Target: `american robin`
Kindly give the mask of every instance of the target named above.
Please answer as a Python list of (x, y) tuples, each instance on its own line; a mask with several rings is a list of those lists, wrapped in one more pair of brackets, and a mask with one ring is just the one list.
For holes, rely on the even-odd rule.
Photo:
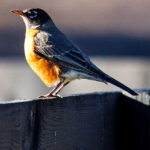
[(51, 18), (44, 10), (37, 8), (31, 8), (33, 9), (19, 10), (13, 10), (12, 12), (22, 17), (24, 21), (26, 26), (25, 47), (25, 56), (27, 61), (29, 65), (33, 70), (47, 86), (56, 86), (49, 94), (42, 96), (43, 98), (48, 97), (56, 97), (62, 88), (72, 81), (76, 79), (87, 79), (94, 80), (106, 83), (110, 83), (126, 91), (132, 95), (137, 95), (137, 93), (121, 83), (113, 78), (106, 74), (90, 61), (90, 59), (74, 44), (58, 29)]

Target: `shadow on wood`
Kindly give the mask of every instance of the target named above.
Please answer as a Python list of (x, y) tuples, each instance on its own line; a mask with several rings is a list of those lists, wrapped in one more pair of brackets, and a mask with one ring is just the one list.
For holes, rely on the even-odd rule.
[(140, 149), (148, 150), (150, 147), (149, 138), (150, 140), (150, 107), (144, 104), (144, 98), (145, 97), (141, 98), (141, 102), (132, 99), (118, 92), (108, 93), (96, 93), (84, 95), (72, 96), (66, 97), (62, 99), (54, 99), (36, 100), (16, 102), (11, 102), (7, 104), (0, 104), (0, 150), (131, 150), (142, 150)]

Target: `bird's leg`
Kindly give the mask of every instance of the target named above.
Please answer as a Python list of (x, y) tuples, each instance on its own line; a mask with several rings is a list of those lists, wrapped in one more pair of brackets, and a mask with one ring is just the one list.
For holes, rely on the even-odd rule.
[(59, 97), (63, 98), (59, 95), (58, 94), (64, 86), (65, 86), (71, 81), (64, 82), (64, 80), (63, 80), (61, 81), (60, 81), (54, 89), (53, 88), (51, 92), (50, 90), (50, 93), (46, 95), (41, 96), (38, 98), (44, 98), (55, 97)]
[(54, 96), (53, 96), (53, 92), (54, 92), (58, 89), (56, 88), (60, 88), (58, 87), (61, 86), (63, 82), (61, 80), (56, 86), (56, 87), (55, 87), (50, 91), (51, 92), (45, 95), (39, 96), (39, 98), (44, 98), (51, 97), (56, 97)]
[(52, 94), (54, 96), (62, 97), (61, 96), (57, 94), (71, 81), (66, 81), (68, 82), (63, 82), (62, 85), (57, 88)]

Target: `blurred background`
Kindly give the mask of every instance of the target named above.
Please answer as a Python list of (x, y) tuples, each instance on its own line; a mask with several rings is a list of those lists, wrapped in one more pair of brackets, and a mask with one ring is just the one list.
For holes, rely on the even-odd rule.
[[(21, 18), (8, 12), (13, 9), (23, 9), (35, 7), (42, 8), (48, 12), (58, 27), (82, 49), (85, 53), (89, 55), (93, 62), (105, 72), (112, 76), (126, 85), (132, 88), (142, 88), (150, 86), (150, 8), (150, 0), (128, 0), (124, 1), (118, 0), (75, 0), (77, 1), (71, 0), (28, 0), (0, 0), (0, 51), (0, 100), (7, 100), (29, 98), (33, 98), (46, 93), (50, 91), (32, 71), (27, 64), (24, 55), (24, 46), (25, 26)], [(65, 95), (98, 91), (119, 90), (117, 87), (111, 85), (107, 85), (93, 81), (83, 80), (74, 81), (62, 90), (61, 94)]]

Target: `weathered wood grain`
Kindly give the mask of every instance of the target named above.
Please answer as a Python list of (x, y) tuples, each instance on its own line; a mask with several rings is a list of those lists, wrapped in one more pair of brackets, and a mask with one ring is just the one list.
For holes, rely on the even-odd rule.
[(7, 104), (0, 104), (0, 150), (102, 150), (136, 150), (140, 149), (149, 150), (150, 146), (149, 142), (150, 138), (150, 107), (147, 101), (143, 95), (133, 99), (118, 92), (108, 93), (96, 93), (84, 95), (72, 96), (66, 97), (62, 99), (57, 99), (33, 100), (25, 102), (22, 101), (14, 102)]
[(34, 111), (34, 104), (31, 102), (27, 103), (23, 103), (9, 104), (1, 104), (0, 107), (0, 150), (18, 150), (27, 149), (29, 150), (32, 144), (31, 144), (33, 140), (33, 131), (32, 133), (34, 126), (34, 119), (31, 115), (31, 112)]

